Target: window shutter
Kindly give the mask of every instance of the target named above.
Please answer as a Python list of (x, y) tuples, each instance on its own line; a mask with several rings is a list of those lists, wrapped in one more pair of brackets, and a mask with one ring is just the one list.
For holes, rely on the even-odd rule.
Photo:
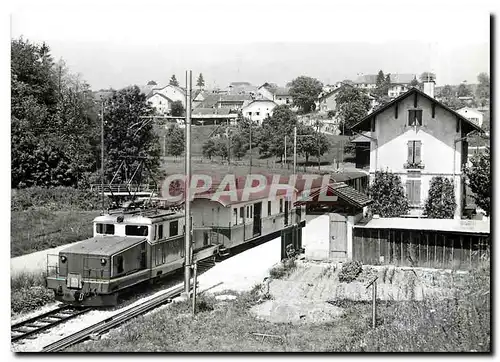
[(421, 141), (414, 141), (415, 143), (415, 147), (414, 154), (415, 152), (414, 159), (415, 163), (419, 163), (421, 160)]
[(412, 181), (408, 180), (406, 182), (406, 196), (410, 204), (412, 203)]
[(413, 110), (409, 110), (408, 117), (408, 124), (409, 126), (413, 126), (415, 118), (415, 111)]
[(419, 180), (415, 180), (413, 181), (414, 185), (414, 188), (413, 186), (414, 192), (414, 204), (420, 204), (420, 197), (421, 181)]
[(413, 161), (413, 141), (409, 141), (407, 144), (408, 148), (408, 157), (407, 161), (408, 163), (412, 163)]
[(422, 125), (422, 110), (417, 110), (416, 112), (415, 110), (416, 116), (416, 120), (418, 121), (418, 125)]

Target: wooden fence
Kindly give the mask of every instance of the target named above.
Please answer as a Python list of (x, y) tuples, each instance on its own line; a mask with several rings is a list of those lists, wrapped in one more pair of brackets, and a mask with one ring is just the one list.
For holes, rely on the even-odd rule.
[(401, 266), (461, 269), (467, 269), (478, 264), (489, 256), (490, 246), (490, 235), (482, 233), (453, 232), (447, 231), (388, 229), (366, 228), (354, 227), (353, 232), (353, 260), (358, 260), (365, 264), (378, 265), (391, 264)]

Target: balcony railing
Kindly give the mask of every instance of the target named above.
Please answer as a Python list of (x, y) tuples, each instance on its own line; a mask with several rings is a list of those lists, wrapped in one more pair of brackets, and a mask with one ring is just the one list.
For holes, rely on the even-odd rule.
[[(99, 184), (91, 184), (91, 192), (102, 193), (100, 192), (109, 193), (129, 193), (133, 194), (137, 192), (140, 193), (151, 193), (157, 191), (155, 185), (142, 184), (140, 185), (122, 184), (103, 185)], [(103, 189), (104, 186), (104, 190)]]

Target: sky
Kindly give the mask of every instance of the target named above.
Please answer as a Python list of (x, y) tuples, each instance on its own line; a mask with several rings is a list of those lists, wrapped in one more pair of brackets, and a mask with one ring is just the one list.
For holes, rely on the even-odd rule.
[(267, 81), (283, 85), (300, 75), (312, 76), (327, 84), (346, 79), (354, 79), (360, 74), (375, 74), (381, 69), (386, 73), (421, 73), (428, 70), (437, 74), (437, 85), (457, 84), (463, 81), (474, 83), (480, 72), (490, 72), (489, 12), (487, 8), (457, 4), (451, 12), (448, 5), (443, 6), (426, 0), (418, 1), (418, 7), (410, 9), (416, 2), (409, 2), (404, 6), (396, 6), (399, 2), (337, 2), (333, 5), (328, 2), (312, 1), (296, 3), (283, 1), (265, 2), (257, 0), (240, 8), (233, 2), (222, 0), (198, 2), (192, 1), (180, 4), (151, 1), (118, 3), (111, 1), (100, 3), (92, 0), (70, 6), (63, 2), (26, 3), (22, 1), (12, 10), (10, 30), (12, 38), (23, 37), (35, 42), (45, 41), (51, 48), (55, 59), (63, 58), (72, 72), (79, 73), (95, 90), (112, 87), (116, 89), (132, 84), (144, 85), (150, 80), (165, 85), (173, 74), (184, 84), (185, 70), (191, 69), (195, 77), (203, 72), (207, 87), (226, 87), (231, 81), (248, 81), (257, 86)]

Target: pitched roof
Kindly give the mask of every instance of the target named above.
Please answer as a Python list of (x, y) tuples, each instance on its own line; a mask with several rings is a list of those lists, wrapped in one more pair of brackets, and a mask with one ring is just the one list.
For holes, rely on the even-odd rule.
[(229, 94), (227, 95), (219, 95), (220, 99), (217, 101), (222, 102), (236, 102), (240, 101), (242, 102), (246, 100), (251, 100), (253, 99), (251, 95), (247, 94)]
[(392, 84), (407, 84), (411, 83), (412, 80), (416, 78), (416, 75), (414, 74), (390, 74), (391, 85)]
[(340, 183), (330, 184), (320, 188), (314, 191), (307, 197), (303, 199), (296, 202), (295, 205), (301, 205), (312, 202), (316, 202), (320, 199), (320, 195), (337, 196), (341, 200), (347, 203), (356, 207), (361, 208), (370, 204), (373, 202), (368, 196), (358, 191), (353, 188), (342, 182), (338, 182)]
[(347, 83), (342, 83), (342, 85), (331, 90), (323, 94), (320, 94), (319, 99), (320, 100), (327, 98), (338, 91), (342, 88), (346, 86), (352, 87), (352, 85)]
[(367, 74), (369, 75), (363, 75), (358, 77), (358, 78), (353, 82), (357, 84), (361, 83), (376, 84), (377, 75), (371, 74)]
[(173, 102), (173, 100), (172, 100), (168, 97), (161, 93), (151, 93), (147, 96), (146, 100), (147, 100), (153, 97), (158, 95), (159, 96), (165, 99), (170, 102)]
[(277, 96), (288, 96), (290, 88), (288, 87), (281, 87), (274, 83), (267, 83), (267, 82), (260, 86), (259, 89), (263, 87), (265, 88), (271, 93)]
[[(355, 143), (359, 143), (370, 142), (371, 140), (369, 137), (371, 137), (371, 133), (370, 131), (367, 131), (363, 132), (351, 141), (351, 142)], [(367, 137), (364, 136), (369, 136)]]
[(458, 113), (437, 100), (431, 97), (425, 93), (414, 87), (409, 90), (381, 107), (370, 113), (355, 124), (349, 128), (352, 129), (361, 129), (361, 126), (365, 126), (373, 116), (381, 113), (412, 94), (416, 93), (420, 95), (448, 111), (463, 121), (467, 125), (474, 130), (477, 130), (483, 133), (485, 132), (477, 125)]

